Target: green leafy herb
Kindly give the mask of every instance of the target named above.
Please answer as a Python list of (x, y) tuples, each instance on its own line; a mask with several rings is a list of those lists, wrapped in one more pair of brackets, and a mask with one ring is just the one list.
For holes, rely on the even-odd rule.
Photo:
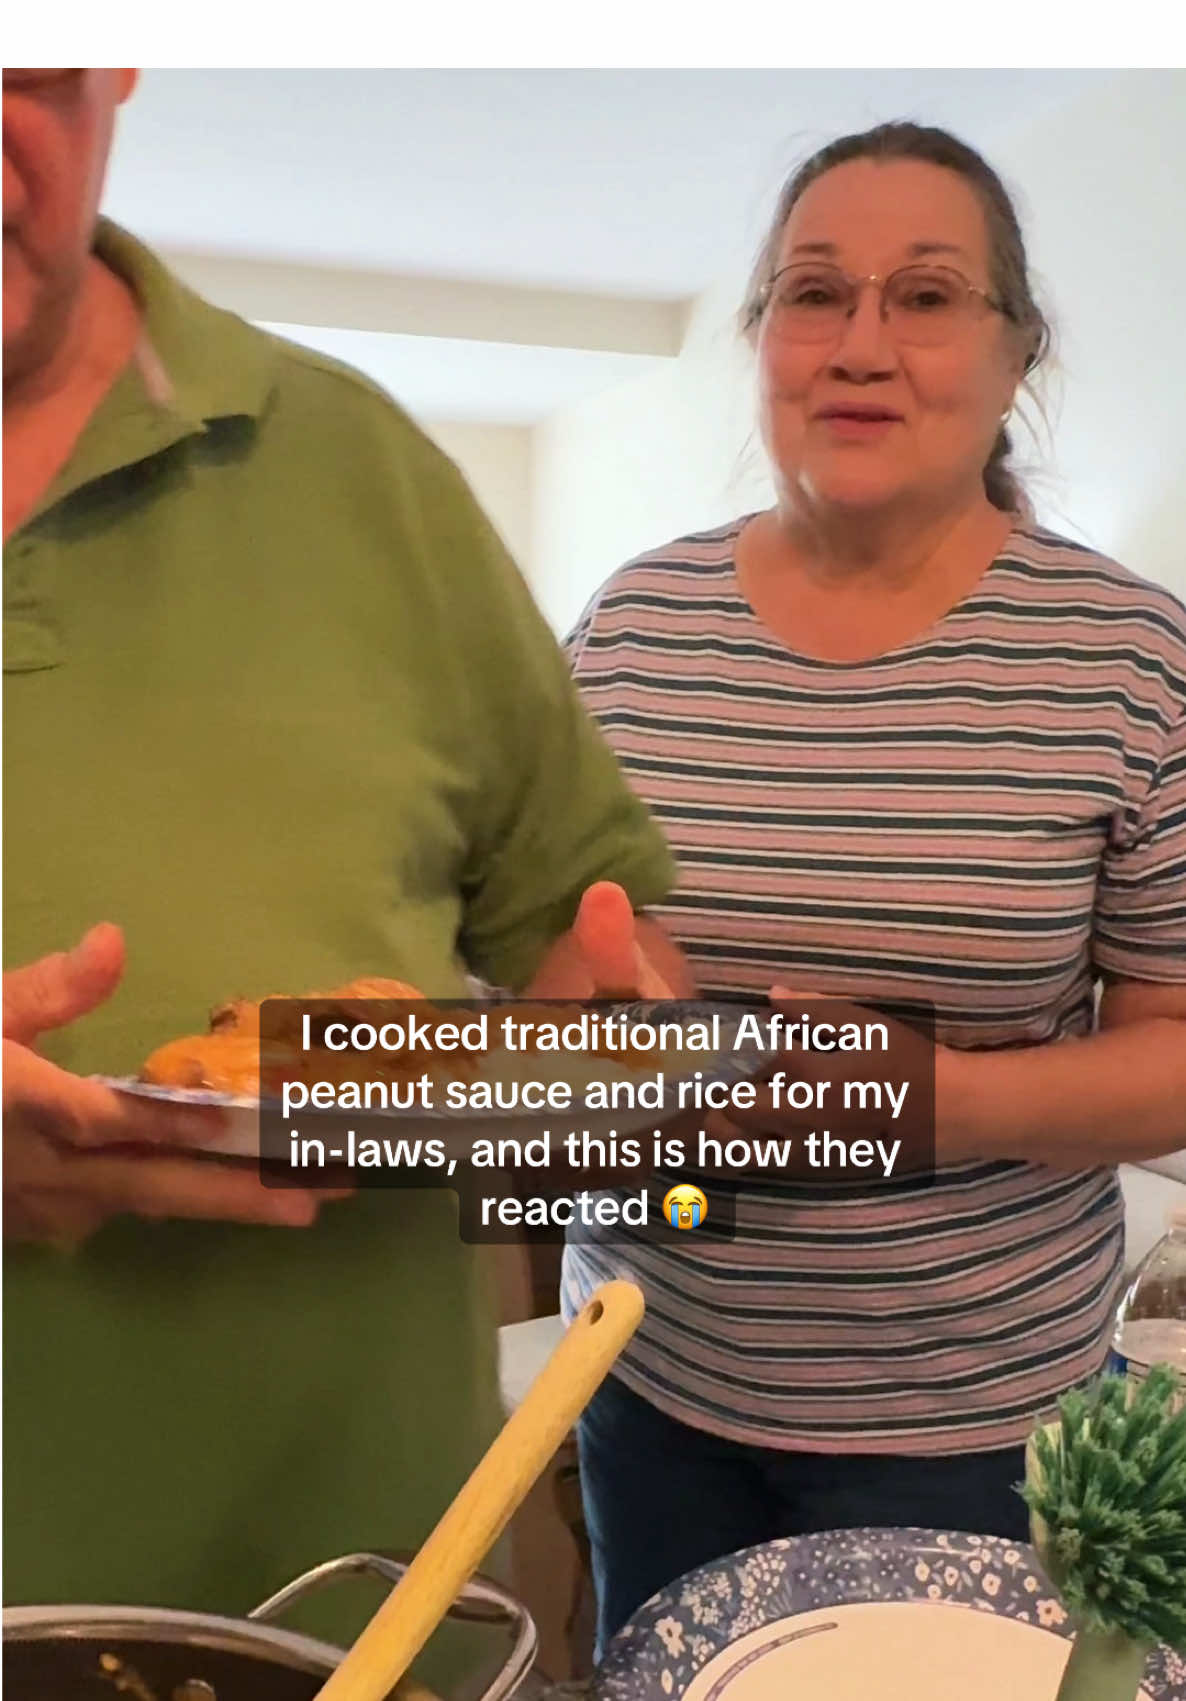
[(1103, 1377), (1091, 1390), (1068, 1393), (1058, 1406), (1061, 1422), (1037, 1431), (1032, 1445), (1038, 1468), (1021, 1492), (1035, 1518), (1035, 1543), (1070, 1613), (1088, 1630), (1103, 1634), (1118, 1633), (1142, 1644), (1162, 1643), (1186, 1652), (1186, 1410), (1173, 1412), (1179, 1381), (1167, 1366), (1155, 1366), (1135, 1394), (1124, 1377)]

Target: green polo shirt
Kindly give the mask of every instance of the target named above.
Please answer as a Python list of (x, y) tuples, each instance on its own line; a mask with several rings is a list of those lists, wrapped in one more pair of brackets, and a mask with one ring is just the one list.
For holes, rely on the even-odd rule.
[[(351, 371), (271, 337), (196, 298), (127, 235), (103, 224), (97, 246), (143, 302), (146, 342), (91, 421), (61, 478), (5, 551), (4, 955), (10, 966), (68, 945), (99, 918), (125, 928), (128, 974), (110, 1003), (45, 1044), (53, 1058), (79, 1073), (132, 1071), (160, 1041), (203, 1028), (208, 1008), (229, 996), (313, 989), (367, 974), (400, 976), (440, 996), (462, 991), (464, 965), (498, 984), (522, 985), (593, 879), (616, 878), (640, 905), (662, 897), (672, 882), (667, 850), (578, 704), (561, 652), (457, 470), (385, 395)], [(492, 1313), (483, 1258), (459, 1243), (450, 1194), (377, 1190), (327, 1209), (309, 1231), (117, 1219), (73, 1254), (23, 1246), (5, 1248), (5, 1584), (7, 1601), (133, 1601), (239, 1614), (301, 1569), (349, 1549), (416, 1546), (457, 1489), (498, 1422)], [(359, 1609), (343, 1597), (305, 1624), (340, 1635), (359, 1627)]]

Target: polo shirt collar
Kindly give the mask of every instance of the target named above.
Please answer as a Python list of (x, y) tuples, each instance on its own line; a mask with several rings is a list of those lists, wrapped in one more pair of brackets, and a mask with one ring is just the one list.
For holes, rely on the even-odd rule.
[(235, 315), (213, 306), (183, 284), (149, 249), (109, 220), (99, 219), (93, 249), (133, 289), (144, 315), (136, 354), (88, 422), (70, 458), (38, 507), (41, 514), (84, 486), (151, 457), (192, 436), (204, 434), (219, 420), (260, 417), (276, 381), (278, 356), (271, 339)]

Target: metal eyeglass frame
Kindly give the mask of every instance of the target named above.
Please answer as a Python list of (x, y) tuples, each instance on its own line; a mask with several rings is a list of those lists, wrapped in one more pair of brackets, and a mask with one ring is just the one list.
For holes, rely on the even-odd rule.
[[(984, 290), (973, 284), (957, 269), (945, 266), (932, 266), (922, 262), (915, 262), (896, 268), (888, 274), (855, 276), (829, 262), (818, 262), (818, 269), (830, 272), (843, 279), (852, 292), (852, 299), (844, 315), (846, 322), (855, 313), (862, 287), (876, 284), (879, 294), (879, 314), (883, 323), (887, 323), (885, 291), (890, 281), (902, 273), (916, 270), (937, 272), (959, 280), (968, 294), (979, 297), (989, 309), (1013, 321), (1015, 317), (1008, 307)], [(809, 261), (798, 261), (778, 269), (758, 294), (752, 323), (761, 322), (772, 300), (778, 280), (789, 272), (817, 264)]]

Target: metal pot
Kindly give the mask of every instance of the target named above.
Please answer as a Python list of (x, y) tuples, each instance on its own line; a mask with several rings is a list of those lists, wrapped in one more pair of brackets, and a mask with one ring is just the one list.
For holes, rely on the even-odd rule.
[[(406, 1558), (359, 1552), (331, 1560), (302, 1575), (241, 1619), (198, 1613), (130, 1606), (39, 1606), (8, 1608), (3, 1612), (3, 1679), (7, 1701), (206, 1701), (312, 1701), (343, 1656), (343, 1649), (271, 1625), (270, 1620), (332, 1579), (347, 1575), (370, 1575), (396, 1584), (409, 1566)], [(513, 1595), (489, 1579), (476, 1577), (467, 1584), (448, 1616), (512, 1628), (513, 1645), (480, 1701), (507, 1701), (524, 1680), (534, 1660), (538, 1634), (528, 1611)]]

